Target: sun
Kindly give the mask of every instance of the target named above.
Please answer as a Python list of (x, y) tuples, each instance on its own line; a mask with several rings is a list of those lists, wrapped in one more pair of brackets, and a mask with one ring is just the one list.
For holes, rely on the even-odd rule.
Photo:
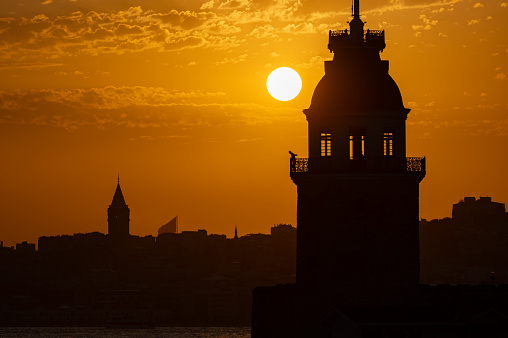
[(267, 80), (267, 89), (271, 96), (278, 100), (283, 101), (288, 101), (293, 99), (300, 93), (302, 85), (302, 81), (298, 73), (294, 70), (288, 67), (280, 67), (271, 72)]

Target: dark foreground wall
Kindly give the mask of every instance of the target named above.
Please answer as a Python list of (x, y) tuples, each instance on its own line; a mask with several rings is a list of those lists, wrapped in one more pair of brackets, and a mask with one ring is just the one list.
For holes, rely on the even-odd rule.
[(302, 309), (296, 286), (292, 284), (273, 287), (257, 287), (253, 293), (253, 308), (252, 337), (310, 337), (314, 338), (325, 337), (369, 338), (388, 337), (432, 338), (439, 337), (468, 338), (481, 338), (508, 337), (508, 285), (481, 285), (477, 286), (463, 285), (440, 285), (436, 286), (420, 285), (416, 292), (408, 297), (406, 303), (393, 305), (374, 304), (359, 306), (338, 304), (325, 315), (311, 322), (302, 313), (322, 312), (322, 309)]

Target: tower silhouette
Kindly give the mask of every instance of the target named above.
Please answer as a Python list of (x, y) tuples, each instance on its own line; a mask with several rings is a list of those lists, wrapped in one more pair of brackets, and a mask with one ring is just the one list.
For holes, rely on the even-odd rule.
[[(316, 86), (309, 108), (303, 111), (308, 122), (308, 158), (299, 158), (290, 151), (290, 177), (297, 186), (297, 263), (296, 284), (271, 288), (256, 288), (253, 293), (252, 337), (328, 337), (333, 336), (356, 337), (359, 331), (357, 327), (349, 331), (349, 324), (354, 325), (343, 315), (353, 316), (359, 308), (360, 313), (373, 313), (367, 309), (407, 306), (407, 300), (417, 292), (419, 281), (419, 184), (425, 175), (425, 158), (406, 157), (406, 139), (405, 122), (410, 110), (404, 107), (399, 88), (388, 72), (388, 61), (381, 60), (380, 54), (385, 47), (385, 30), (364, 30), (364, 22), (360, 19), (359, 0), (354, 0), (353, 18), (349, 23), (349, 29), (330, 31), (328, 48), (334, 54), (333, 60), (324, 62), (325, 74)], [(275, 305), (282, 303), (293, 304), (284, 306)]]
[(493, 283), (477, 285), (419, 285), (419, 184), (425, 175), (425, 158), (406, 157), (405, 136), (405, 123), (409, 110), (404, 107), (399, 89), (388, 73), (388, 61), (381, 60), (379, 54), (385, 47), (385, 31), (364, 31), (359, 12), (359, 0), (354, 0), (353, 15), (349, 30), (330, 31), (328, 48), (334, 53), (333, 61), (325, 61), (325, 74), (316, 87), (310, 107), (304, 111), (308, 122), (309, 158), (298, 158), (290, 151), (290, 175), (297, 188), (297, 260), (296, 283), (254, 288), (253, 294), (252, 337), (482, 337), (508, 337), (508, 287)]
[(417, 287), (419, 280), (419, 183), (425, 175), (425, 158), (406, 157), (405, 132), (405, 121), (410, 110), (404, 107), (399, 88), (388, 73), (388, 61), (380, 60), (380, 53), (385, 47), (385, 31), (363, 30), (364, 24), (359, 15), (359, 0), (354, 0), (354, 19), (349, 24), (350, 30), (330, 31), (328, 48), (334, 54), (333, 61), (325, 61), (325, 74), (316, 87), (309, 108), (304, 110), (308, 123), (309, 158), (292, 158), (290, 164), (291, 178), (297, 186), (298, 197), (297, 214), (298, 237), (297, 256), (297, 284), (304, 299), (321, 302), (323, 309), (329, 304), (343, 303), (379, 302), (381, 298), (393, 298), (393, 290), (400, 296), (400, 290)]
[(129, 237), (129, 220), (130, 211), (128, 206), (126, 203), (120, 186), (119, 179), (116, 188), (111, 205), (109, 206), (107, 211), (108, 215), (108, 234), (113, 242), (117, 242), (124, 241)]

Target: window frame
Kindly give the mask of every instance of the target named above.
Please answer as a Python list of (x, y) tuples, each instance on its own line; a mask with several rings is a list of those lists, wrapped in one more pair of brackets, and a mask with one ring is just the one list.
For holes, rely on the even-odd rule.
[(332, 155), (332, 137), (331, 132), (325, 131), (320, 133), (320, 156), (323, 157), (331, 157)]

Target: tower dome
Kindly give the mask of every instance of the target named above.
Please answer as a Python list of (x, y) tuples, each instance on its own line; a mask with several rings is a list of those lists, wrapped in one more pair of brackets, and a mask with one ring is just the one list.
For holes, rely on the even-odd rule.
[(304, 113), (308, 116), (358, 115), (381, 113), (385, 114), (388, 109), (397, 114), (406, 114), (410, 111), (404, 107), (399, 88), (388, 72), (388, 61), (380, 59), (379, 53), (385, 48), (385, 34), (383, 30), (363, 30), (364, 24), (360, 18), (359, 9), (359, 1), (355, 0), (354, 5), (353, 19), (349, 24), (350, 29), (330, 31), (328, 48), (334, 55), (333, 61), (325, 61), (325, 74), (316, 87), (312, 98), (310, 107)]
[(352, 61), (358, 64), (353, 64), (339, 63), (334, 60), (325, 63), (325, 74), (316, 87), (312, 98), (310, 107), (305, 113), (315, 113), (320, 115), (329, 113), (335, 114), (359, 112), (367, 110), (371, 112), (386, 110), (405, 110), (400, 91), (396, 83), (388, 73), (388, 66), (387, 62), (379, 60), (379, 69), (362, 69), (362, 61)]

